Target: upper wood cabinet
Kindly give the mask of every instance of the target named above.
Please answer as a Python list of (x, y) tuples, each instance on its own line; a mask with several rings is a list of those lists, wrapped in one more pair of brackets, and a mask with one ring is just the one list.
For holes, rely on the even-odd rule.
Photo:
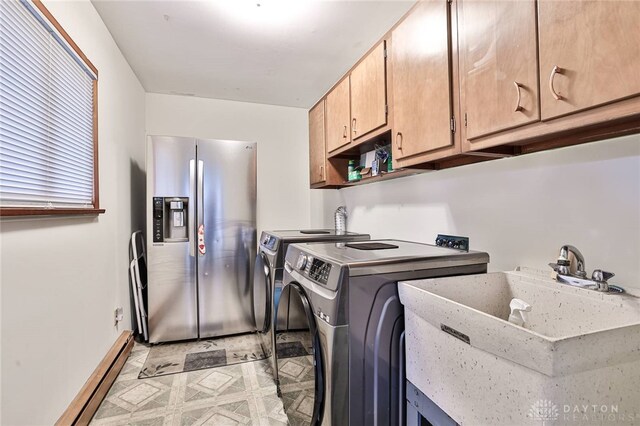
[(424, 153), (433, 152), (453, 145), (454, 141), (451, 125), (453, 114), (451, 76), (452, 78), (450, 41), (449, 37), (450, 5), (446, 0), (422, 1), (412, 11), (392, 32), (391, 43), (392, 92), (394, 97), (393, 152), (394, 161)]
[(351, 69), (310, 113), (311, 184), (313, 188), (343, 187), (354, 184), (346, 181), (347, 163), (380, 145), (391, 145), (395, 173), (384, 174), (389, 178), (417, 169), (440, 169), (608, 138), (640, 131), (640, 0), (621, 1), (607, 0), (420, 0)]
[(335, 150), (351, 143), (351, 129), (350, 98), (350, 87), (349, 76), (347, 76), (330, 92), (326, 96), (326, 131), (327, 151), (330, 153)]
[(570, 1), (538, 0), (538, 16), (539, 38), (541, 103), (543, 120), (549, 119), (620, 99), (640, 94), (640, 1), (601, 1), (579, 0)]
[(458, 6), (459, 20), (458, 30), (460, 41), (461, 111), (466, 120), (466, 139), (472, 139), (540, 120), (538, 99), (538, 73), (536, 31), (536, 5), (534, 0), (516, 1), (493, 1), (459, 0)]
[(309, 111), (309, 146), (310, 166), (309, 170), (310, 174), (310, 184), (312, 185), (326, 181), (326, 156), (325, 133), (325, 101), (323, 100)]
[(386, 85), (385, 42), (383, 41), (374, 48), (352, 71), (350, 75), (351, 93), (351, 125), (352, 139), (357, 139), (387, 123), (387, 102)]

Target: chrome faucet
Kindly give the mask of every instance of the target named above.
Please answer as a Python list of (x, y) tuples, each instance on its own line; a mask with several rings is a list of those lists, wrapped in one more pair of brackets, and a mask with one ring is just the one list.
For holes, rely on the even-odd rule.
[[(603, 292), (610, 292), (621, 293), (625, 291), (622, 288), (608, 284), (608, 280), (616, 274), (598, 269), (594, 270), (592, 274), (591, 279), (587, 279), (584, 256), (577, 248), (571, 245), (563, 245), (560, 249), (559, 256), (556, 263), (549, 263), (549, 265), (557, 274), (557, 281), (561, 283)], [(571, 259), (570, 254), (573, 254), (575, 261), (575, 267)]]
[[(558, 260), (557, 258), (558, 273), (565, 275), (571, 275), (580, 278), (586, 278), (585, 261), (584, 257), (580, 251), (573, 245), (563, 245), (560, 249)], [(574, 255), (577, 264), (574, 272), (571, 267), (572, 267), (571, 260), (569, 256), (570, 253)]]

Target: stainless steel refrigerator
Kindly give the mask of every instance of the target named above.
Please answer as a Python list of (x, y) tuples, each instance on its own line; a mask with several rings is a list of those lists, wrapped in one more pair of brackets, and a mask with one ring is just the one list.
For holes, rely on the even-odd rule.
[(147, 142), (147, 218), (149, 338), (151, 343), (219, 336), (254, 331), (251, 284), (253, 263), (256, 253), (256, 143), (160, 136), (149, 136)]

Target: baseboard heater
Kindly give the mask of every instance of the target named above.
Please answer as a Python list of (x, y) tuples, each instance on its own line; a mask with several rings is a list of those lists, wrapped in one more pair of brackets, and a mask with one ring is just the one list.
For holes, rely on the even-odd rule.
[(102, 401), (121, 370), (130, 353), (134, 343), (133, 335), (132, 331), (127, 331), (122, 332), (114, 344), (83, 386), (79, 392), (56, 423), (56, 426), (81, 425), (88, 425), (99, 406)]

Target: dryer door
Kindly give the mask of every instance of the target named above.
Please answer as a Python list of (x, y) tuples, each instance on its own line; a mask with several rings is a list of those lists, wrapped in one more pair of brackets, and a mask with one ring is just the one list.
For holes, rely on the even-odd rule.
[[(286, 285), (282, 291), (282, 298), (287, 298), (298, 303), (303, 307), (305, 320), (304, 324), (297, 324), (296, 328), (280, 329), (276, 331), (276, 361), (278, 372), (278, 383), (284, 406), (290, 424), (313, 425), (321, 425), (324, 399), (324, 379), (322, 358), (320, 347), (320, 337), (311, 305), (303, 289), (298, 283), (293, 282)], [(277, 319), (276, 324), (280, 322), (282, 315), (288, 315), (288, 309), (284, 309), (284, 303), (279, 303), (277, 310)]]
[(271, 308), (271, 268), (268, 260), (263, 252), (259, 252), (256, 257), (254, 270), (253, 285), (253, 303), (255, 323), (257, 331), (263, 333), (267, 332), (270, 326)]

